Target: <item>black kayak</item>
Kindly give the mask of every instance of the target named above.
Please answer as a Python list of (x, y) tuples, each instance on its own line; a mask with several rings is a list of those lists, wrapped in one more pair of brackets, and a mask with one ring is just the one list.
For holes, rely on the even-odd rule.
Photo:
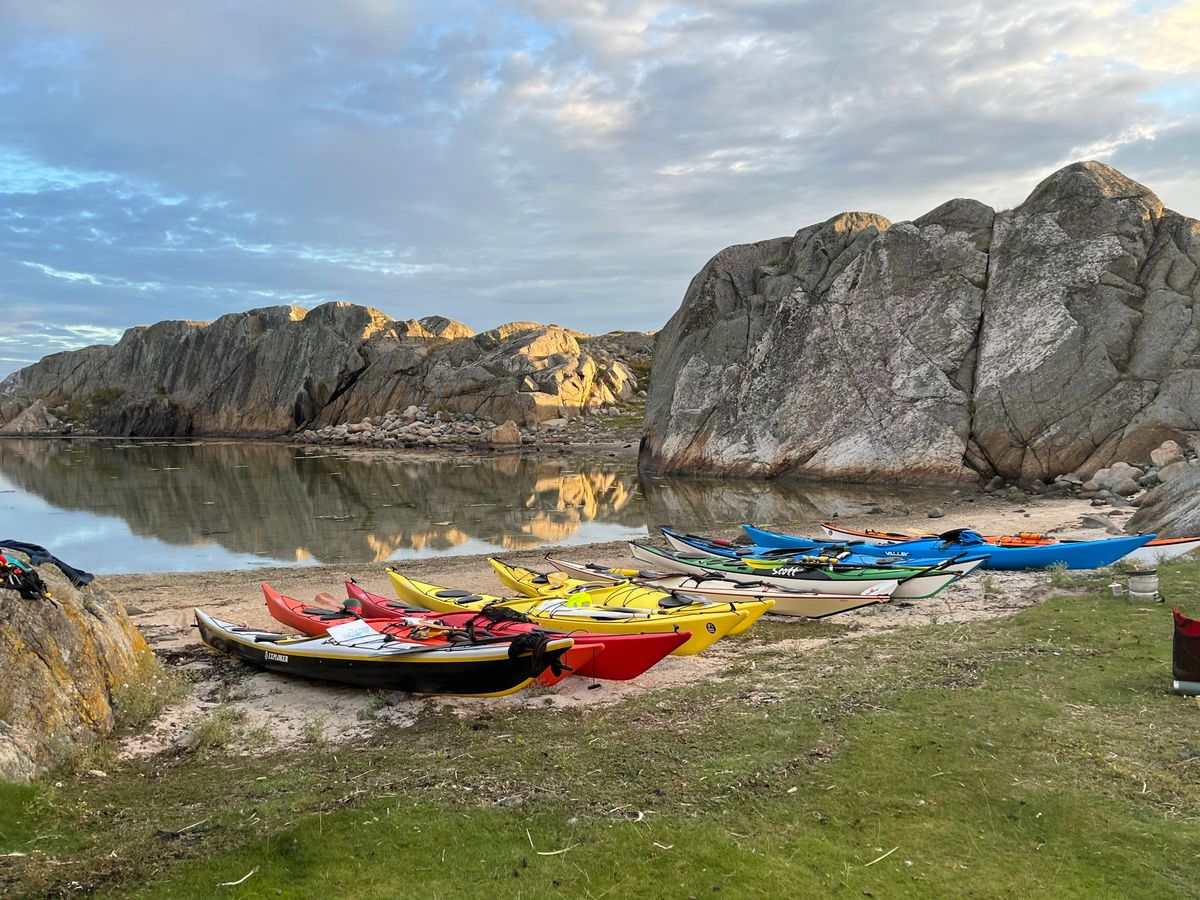
[(563, 654), (573, 646), (573, 640), (565, 636), (556, 638), (540, 632), (500, 639), (491, 638), (471, 639), (460, 631), (429, 638), (415, 634), (371, 632), (348, 638), (293, 636), (238, 625), (212, 617), (197, 608), (194, 613), (202, 642), (214, 650), (230, 653), (265, 670), (359, 686), (412, 692), (472, 696), (502, 696), (529, 686), (547, 668), (561, 669)]

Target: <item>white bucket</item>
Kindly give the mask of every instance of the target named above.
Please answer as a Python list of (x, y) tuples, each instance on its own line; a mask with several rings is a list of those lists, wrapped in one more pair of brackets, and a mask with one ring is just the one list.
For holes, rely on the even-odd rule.
[(1158, 578), (1156, 569), (1142, 569), (1129, 572), (1129, 603), (1158, 603), (1164, 600), (1158, 589)]
[(1157, 568), (1133, 570), (1129, 574), (1129, 593), (1134, 594), (1154, 594), (1158, 592), (1158, 579)]

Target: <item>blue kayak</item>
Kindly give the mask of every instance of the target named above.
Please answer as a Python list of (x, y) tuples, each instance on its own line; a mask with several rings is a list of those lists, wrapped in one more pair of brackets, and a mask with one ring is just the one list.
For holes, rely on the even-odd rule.
[[(1036, 569), (1062, 565), (1069, 569), (1090, 569), (1109, 565), (1154, 539), (1154, 534), (1079, 541), (1061, 541), (1049, 544), (1020, 547), (1007, 547), (989, 543), (978, 533), (969, 529), (957, 529), (939, 535), (886, 545), (851, 544), (853, 551), (859, 555), (891, 558), (896, 560), (942, 558), (964, 553), (986, 557), (983, 568), (1003, 570)], [(777, 555), (788, 551), (802, 553), (813, 552), (814, 540), (743, 525), (743, 530), (756, 547), (769, 554)]]
[[(794, 546), (785, 548), (769, 548), (755, 545), (737, 544), (720, 539), (678, 532), (660, 525), (660, 530), (672, 548), (683, 553), (701, 553), (733, 559), (751, 558), (760, 559), (810, 560), (841, 566), (878, 568), (891, 564), (915, 567), (938, 566), (965, 554), (945, 553), (919, 557), (906, 554), (902, 557), (884, 553), (882, 547), (871, 547), (869, 553), (857, 553), (858, 545), (816, 540), (797, 539)], [(981, 554), (970, 553), (971, 559), (977, 559)]]

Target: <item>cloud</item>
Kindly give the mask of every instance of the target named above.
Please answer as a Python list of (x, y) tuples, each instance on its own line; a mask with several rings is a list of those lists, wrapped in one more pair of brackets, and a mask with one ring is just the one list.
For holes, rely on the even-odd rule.
[[(206, 319), (256, 305), (352, 299), (403, 317), (441, 312), (482, 328), (509, 318), (544, 318), (589, 330), (659, 327), (674, 310), (692, 274), (723, 245), (789, 233), (848, 208), (878, 211), (895, 220), (916, 216), (951, 196), (973, 196), (998, 206), (1014, 205), (1049, 171), (1077, 157), (1101, 157), (1157, 189), (1170, 207), (1200, 214), (1200, 188), (1194, 180), (1200, 99), (1200, 3), (1022, 0), (1001, 4), (920, 0), (901, 6), (876, 0), (843, 5), (792, 0), (444, 2), (436, 5), (276, 0), (240, 7), (135, 0), (120, 4), (10, 2), (0, 6), (0, 302), (8, 319), (112, 329), (169, 317)], [(0, 370), (72, 338), (28, 329)]]

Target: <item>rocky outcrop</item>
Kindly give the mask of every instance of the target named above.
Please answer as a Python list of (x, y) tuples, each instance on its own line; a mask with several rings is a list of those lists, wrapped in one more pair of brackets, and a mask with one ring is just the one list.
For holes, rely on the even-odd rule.
[(0, 430), (0, 434), (52, 434), (57, 433), (61, 430), (62, 424), (54, 415), (50, 413), (45, 404), (39, 399), (22, 411), (14, 415)]
[(56, 414), (105, 434), (165, 436), (202, 435), (273, 436), (343, 422), (353, 422), (417, 404), (502, 422), (509, 419), (527, 425), (632, 398), (637, 381), (621, 361), (599, 359), (583, 350), (573, 334), (556, 326), (516, 322), (476, 335), (464, 325), (439, 316), (396, 322), (373, 308), (330, 302), (310, 311), (295, 307), (274, 307), (227, 315), (211, 323), (172, 321), (128, 330), (116, 345), (54, 354), (0, 382), (0, 425), (14, 422), (39, 401)]
[(878, 215), (847, 213), (783, 238), (723, 250), (693, 280), (678, 311), (659, 335), (640, 464), (648, 472), (695, 471), (773, 475), (792, 473), (849, 478), (965, 479), (985, 475), (1028, 482), (1074, 472), (1086, 477), (1114, 461), (1142, 458), (1166, 439), (1188, 440), (1200, 433), (1200, 339), (1192, 308), (1200, 296), (1200, 223), (1164, 209), (1152, 192), (1101, 163), (1071, 164), (1043, 181), (1020, 207), (1000, 214), (972, 200), (952, 200), (916, 220), (893, 225)]
[(386, 411), (421, 404), (499, 422), (510, 420), (527, 425), (562, 416), (576, 416), (586, 409), (631, 399), (637, 388), (636, 380), (623, 362), (605, 364), (582, 350), (576, 338), (563, 328), (521, 322), (508, 324), (470, 337), (444, 342), (413, 340), (399, 341), (386, 337), (366, 341), (360, 350), (366, 365), (310, 421), (312, 427), (357, 420)]
[(603, 358), (613, 358), (625, 361), (634, 360), (644, 360), (648, 363), (653, 357), (656, 334), (649, 332), (623, 331), (614, 331), (602, 335), (586, 336), (579, 339), (581, 344), (588, 352)]
[[(144, 671), (151, 653), (119, 602), (95, 584), (78, 592), (54, 565), (44, 565), (37, 568), (55, 601), (21, 599), (15, 592), (0, 590), (0, 693), (0, 779), (26, 780), (75, 761), (90, 744), (114, 727), (114, 698)], [(21, 554), (13, 554), (18, 560), (28, 560)]]
[(1151, 490), (1141, 501), (1139, 509), (1128, 522), (1127, 529), (1130, 533), (1154, 533), (1162, 537), (1182, 537), (1200, 534), (1200, 465), (1193, 465), (1185, 461), (1176, 461), (1168, 464), (1162, 471), (1175, 468), (1170, 478)]

